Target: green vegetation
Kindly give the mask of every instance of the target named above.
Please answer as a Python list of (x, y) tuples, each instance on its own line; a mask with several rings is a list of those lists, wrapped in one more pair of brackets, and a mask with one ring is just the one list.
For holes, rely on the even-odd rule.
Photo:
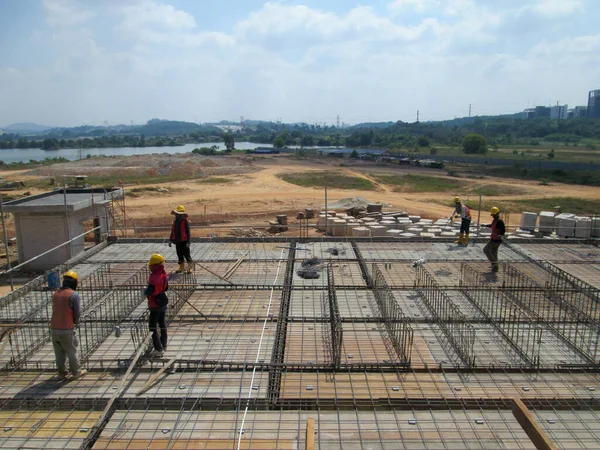
[(372, 175), (380, 183), (394, 186), (394, 192), (442, 192), (451, 191), (456, 193), (464, 183), (460, 181), (438, 177), (423, 175), (416, 175), (411, 174), (402, 176), (388, 175)]
[(345, 189), (368, 190), (375, 190), (376, 186), (370, 181), (364, 178), (347, 176), (340, 173), (324, 172), (307, 172), (303, 173), (297, 173), (283, 174), (277, 175), (283, 180), (289, 183), (305, 187), (311, 187), (322, 188), (326, 185), (332, 189)]
[[(587, 215), (596, 214), (600, 207), (600, 200), (569, 197), (551, 197), (547, 198), (504, 200), (492, 200), (484, 198), (482, 202), (481, 213), (481, 219), (482, 223), (489, 222), (487, 212), (494, 206), (498, 207), (502, 213), (520, 213), (527, 211), (538, 213), (542, 211), (554, 211), (555, 206), (560, 206), (562, 211), (575, 214), (582, 214)], [(432, 201), (449, 207), (453, 206), (453, 201)], [(468, 204), (472, 209), (476, 209), (479, 204)]]
[(520, 188), (518, 188), (501, 184), (486, 184), (475, 187), (466, 189), (465, 192), (484, 196), (501, 196), (518, 195), (522, 195), (526, 193), (526, 191)]
[(536, 180), (545, 183), (556, 183), (575, 184), (595, 186), (600, 186), (600, 173), (593, 171), (581, 171), (558, 169), (531, 169), (520, 167), (509, 167), (503, 166), (499, 167), (477, 166), (470, 166), (468, 170), (472, 171), (477, 174), (483, 174), (491, 176), (532, 180)]
[(31, 160), (27, 162), (15, 162), (7, 163), (1, 160), (0, 161), (0, 170), (16, 170), (28, 167), (35, 166), (47, 166), (55, 164), (69, 162), (69, 160), (65, 158), (61, 157), (55, 158), (47, 158), (43, 160)]
[(210, 147), (206, 147), (196, 148), (192, 151), (192, 153), (202, 155), (216, 155), (220, 153), (218, 150), (218, 146), (214, 145)]
[(487, 153), (487, 144), (485, 139), (482, 135), (478, 134), (470, 134), (465, 136), (463, 140), (462, 146), (464, 154), (483, 154)]
[(232, 133), (228, 132), (223, 135), (223, 141), (226, 147), (226, 151), (228, 152), (232, 152), (235, 148), (235, 139)]

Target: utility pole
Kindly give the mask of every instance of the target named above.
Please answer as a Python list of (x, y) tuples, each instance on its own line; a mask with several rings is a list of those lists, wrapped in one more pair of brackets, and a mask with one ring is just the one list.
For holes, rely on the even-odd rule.
[(416, 122), (419, 123), (420, 113), (420, 112), (418, 109), (417, 112)]
[(472, 111), (472, 106), (473, 105), (469, 104), (469, 118), (471, 117)]

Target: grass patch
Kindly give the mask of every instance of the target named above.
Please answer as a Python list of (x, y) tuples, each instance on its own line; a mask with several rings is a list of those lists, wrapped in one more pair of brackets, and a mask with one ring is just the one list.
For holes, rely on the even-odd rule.
[(432, 192), (457, 191), (464, 183), (460, 181), (432, 176), (408, 174), (403, 176), (387, 175), (374, 175), (373, 177), (380, 183), (394, 186), (394, 191), (399, 192)]
[(487, 184), (479, 186), (467, 190), (467, 192), (478, 195), (487, 196), (499, 196), (518, 195), (522, 195), (527, 192), (522, 189), (515, 187), (497, 184)]
[(328, 188), (335, 189), (376, 190), (376, 186), (370, 181), (364, 178), (347, 176), (339, 173), (323, 172), (308, 172), (304, 173), (293, 173), (279, 174), (278, 177), (284, 181), (293, 184), (304, 187), (315, 187), (319, 188), (323, 187), (327, 184)]
[[(524, 199), (512, 200), (489, 200), (483, 199), (481, 209), (482, 213), (482, 217), (488, 217), (483, 214), (495, 206), (499, 208), (502, 213), (521, 213), (525, 211), (533, 212), (538, 214), (542, 211), (554, 211), (555, 206), (560, 206), (563, 212), (584, 215), (595, 215), (600, 208), (600, 200), (569, 197), (551, 197), (547, 198)], [(434, 200), (433, 203), (442, 204), (449, 207), (453, 206), (452, 202)], [(468, 202), (468, 206), (475, 210), (478, 206), (478, 202)]]
[(488, 175), (488, 176), (531, 180), (544, 181), (544, 183), (560, 183), (580, 185), (600, 186), (600, 173), (589, 171), (581, 171), (558, 169), (530, 169), (518, 166), (512, 167), (507, 167), (469, 166), (468, 169), (462, 166), (461, 171)]
[(207, 178), (204, 178), (197, 180), (197, 183), (202, 184), (224, 184), (232, 182), (232, 180), (228, 178), (220, 177), (211, 177)]

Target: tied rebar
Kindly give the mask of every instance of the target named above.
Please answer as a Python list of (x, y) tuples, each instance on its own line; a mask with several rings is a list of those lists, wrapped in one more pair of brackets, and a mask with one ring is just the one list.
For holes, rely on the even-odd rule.
[[(446, 337), (448, 342), (441, 341), (444, 346), (449, 346), (448, 350), (453, 350), (467, 367), (471, 368), (475, 366), (475, 356), (474, 352), (475, 336), (475, 330), (472, 324), (469, 324), (465, 316), (454, 303), (448, 295), (439, 286), (433, 277), (422, 264), (415, 268), (416, 272), (416, 284), (415, 288), (429, 310), (435, 322), (440, 328)], [(451, 355), (451, 351), (447, 352)]]
[(372, 264), (373, 274), (372, 280), (373, 284), (373, 293), (381, 316), (393, 347), (399, 359), (400, 363), (410, 367), (411, 361), (411, 356), (414, 332), (407, 318), (398, 304), (381, 270), (377, 264)]

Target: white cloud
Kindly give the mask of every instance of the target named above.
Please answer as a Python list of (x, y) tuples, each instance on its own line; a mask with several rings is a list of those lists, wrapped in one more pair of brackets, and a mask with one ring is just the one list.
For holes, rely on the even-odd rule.
[(81, 24), (95, 17), (95, 13), (91, 10), (87, 9), (82, 9), (80, 4), (79, 4), (73, 0), (42, 0), (42, 4), (47, 14), (47, 22), (53, 26), (71, 26)]
[(529, 7), (533, 12), (545, 17), (554, 18), (562, 18), (584, 10), (584, 5), (583, 0), (540, 0)]
[(424, 13), (439, 5), (440, 4), (439, 0), (395, 0), (388, 4), (387, 8), (393, 13), (411, 12)]

